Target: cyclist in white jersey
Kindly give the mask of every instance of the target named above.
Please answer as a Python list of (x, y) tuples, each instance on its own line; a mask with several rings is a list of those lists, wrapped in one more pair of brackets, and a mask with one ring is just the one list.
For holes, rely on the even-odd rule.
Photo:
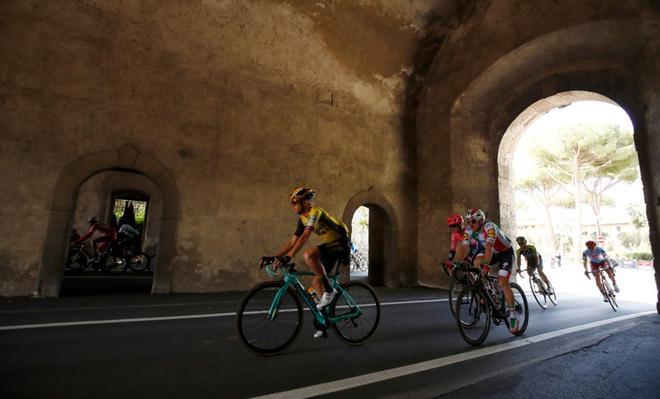
[[(604, 293), (601, 280), (601, 276), (599, 269), (603, 268), (611, 279), (615, 290), (618, 294), (620, 290), (616, 282), (612, 266), (606, 251), (602, 248), (596, 245), (595, 241), (589, 240), (584, 244), (588, 248), (584, 250), (582, 255), (583, 259), (583, 266), (585, 270), (584, 274), (588, 277), (589, 273), (593, 274), (596, 285), (603, 296), (603, 300), (607, 303), (608, 299), (606, 292)], [(591, 268), (591, 272), (587, 270), (587, 260), (589, 260)]]
[(463, 243), (459, 259), (461, 260), (465, 257), (470, 239), (475, 239), (485, 247), (485, 252), (481, 262), (482, 265), (489, 269), (490, 265), (499, 264), (498, 281), (503, 292), (509, 315), (509, 322), (510, 330), (513, 334), (519, 331), (519, 322), (518, 315), (515, 309), (515, 304), (513, 292), (509, 284), (509, 279), (512, 271), (514, 252), (511, 242), (495, 223), (485, 220), (485, 216), (484, 211), (474, 208), (467, 212), (466, 217), (468, 226), (465, 230)]

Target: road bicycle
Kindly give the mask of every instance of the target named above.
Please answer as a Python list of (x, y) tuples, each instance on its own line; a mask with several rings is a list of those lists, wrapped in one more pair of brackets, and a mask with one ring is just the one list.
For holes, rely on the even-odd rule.
[(354, 244), (351, 244), (350, 265), (350, 271), (360, 271), (365, 272), (368, 268), (368, 263), (363, 254), (356, 248)]
[(237, 329), (241, 342), (251, 351), (260, 355), (274, 355), (290, 345), (299, 333), (303, 320), (303, 311), (301, 300), (311, 312), (315, 329), (323, 331), (326, 338), (328, 329), (333, 329), (340, 340), (351, 345), (361, 345), (376, 331), (380, 317), (380, 302), (373, 289), (366, 283), (355, 281), (340, 283), (338, 279), (338, 273), (331, 277), (331, 283), (337, 294), (331, 303), (320, 310), (316, 307), (315, 298), (307, 291), (299, 280), (300, 276), (314, 276), (312, 272), (298, 272), (294, 263), (282, 265), (275, 271), (271, 268), (276, 257), (263, 257), (262, 266), (270, 276), (280, 279), (276, 281), (269, 281), (259, 284), (245, 294), (239, 305), (237, 313)]
[(615, 312), (617, 311), (618, 305), (615, 292), (606, 278), (605, 268), (599, 267), (597, 271), (585, 272), (586, 277), (591, 280), (590, 274), (594, 274), (594, 277), (598, 273), (600, 274), (601, 284), (604, 292), (607, 298), (607, 301)]
[(105, 252), (97, 257), (89, 254), (85, 243), (75, 244), (71, 244), (67, 258), (66, 267), (71, 273), (76, 274), (81, 273), (89, 267), (93, 268), (99, 272), (108, 273), (119, 268), (122, 273), (128, 270), (135, 272), (146, 272), (150, 270), (151, 256), (142, 251), (135, 251), (129, 247), (123, 247), (114, 242), (110, 242)]
[[(474, 346), (482, 345), (490, 331), (491, 321), (498, 326), (503, 323), (509, 328), (508, 311), (504, 299), (503, 293), (499, 287), (497, 277), (491, 276), (477, 268), (472, 267), (462, 268), (466, 273), (466, 285), (458, 296), (456, 303), (456, 319), (459, 330), (465, 341)], [(515, 283), (509, 283), (514, 294), (515, 310), (518, 314), (520, 327), (514, 334), (520, 336), (525, 332), (528, 324), (529, 312), (527, 299), (521, 287)]]
[(548, 303), (548, 299), (553, 305), (557, 306), (557, 299), (555, 289), (549, 281), (547, 284), (540, 278), (536, 268), (532, 268), (532, 273), (528, 272), (529, 267), (527, 270), (520, 270), (519, 272), (522, 276), (522, 273), (527, 271), (528, 273), (529, 283), (532, 293), (536, 301), (543, 309), (547, 309)]

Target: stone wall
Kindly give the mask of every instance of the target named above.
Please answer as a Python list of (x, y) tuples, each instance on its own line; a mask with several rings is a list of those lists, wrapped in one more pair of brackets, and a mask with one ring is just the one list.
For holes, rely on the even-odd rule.
[[(3, 239), (0, 245), (0, 295), (56, 294), (57, 289), (45, 289), (43, 275), (52, 272), (62, 245), (52, 239), (70, 226), (72, 209), (58, 209), (54, 199), (58, 182), (69, 166), (96, 154), (114, 154), (126, 145), (161, 167), (179, 194), (181, 212), (173, 217), (172, 277), (165, 278), (159, 292), (219, 291), (246, 288), (263, 278), (255, 264), (258, 256), (270, 253), (291, 233), (296, 221), (287, 204), (287, 195), (295, 185), (306, 184), (318, 189), (318, 204), (340, 217), (352, 196), (371, 187), (390, 203), (402, 223), (395, 242), (406, 254), (406, 263), (395, 262), (397, 281), (414, 282), (415, 264), (413, 240), (415, 209), (409, 205), (414, 169), (411, 139), (402, 133), (401, 110), (417, 40), (421, 34), (426, 1), (309, 2), (259, 1), (138, 2), (69, 0), (54, 2), (30, 1), (3, 1), (0, 5), (0, 129), (2, 133), (2, 201)], [(70, 195), (103, 164), (82, 161), (86, 168), (73, 184)]]

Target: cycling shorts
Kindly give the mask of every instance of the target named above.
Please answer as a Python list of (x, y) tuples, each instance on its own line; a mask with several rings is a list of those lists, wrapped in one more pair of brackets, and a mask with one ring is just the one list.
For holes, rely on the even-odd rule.
[(592, 272), (598, 272), (600, 268), (605, 269), (609, 268), (609, 266), (605, 260), (603, 260), (603, 261), (598, 263), (590, 262)]
[(337, 240), (332, 242), (322, 244), (318, 246), (320, 253), (320, 260), (327, 274), (329, 275), (337, 262), (348, 265), (350, 262), (350, 250), (351, 246), (349, 241)]
[(512, 270), (514, 252), (513, 248), (509, 248), (509, 249), (503, 252), (493, 254), (489, 265), (499, 264), (499, 270), (498, 275), (502, 277), (508, 277)]

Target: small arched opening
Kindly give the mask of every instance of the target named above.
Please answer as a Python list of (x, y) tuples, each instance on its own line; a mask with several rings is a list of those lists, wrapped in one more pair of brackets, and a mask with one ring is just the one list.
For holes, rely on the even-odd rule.
[(351, 232), (352, 235), (356, 233), (366, 234), (366, 237), (357, 237), (358, 243), (362, 240), (366, 244), (367, 250), (366, 256), (368, 264), (366, 272), (359, 272), (352, 274), (350, 278), (366, 278), (369, 283), (376, 286), (399, 286), (401, 273), (398, 269), (400, 265), (396, 233), (398, 231), (391, 207), (383, 197), (371, 191), (367, 191), (359, 194), (352, 198), (345, 210), (342, 219), (347, 225), (351, 225), (356, 213), (360, 212), (367, 215), (366, 228), (360, 232)]

